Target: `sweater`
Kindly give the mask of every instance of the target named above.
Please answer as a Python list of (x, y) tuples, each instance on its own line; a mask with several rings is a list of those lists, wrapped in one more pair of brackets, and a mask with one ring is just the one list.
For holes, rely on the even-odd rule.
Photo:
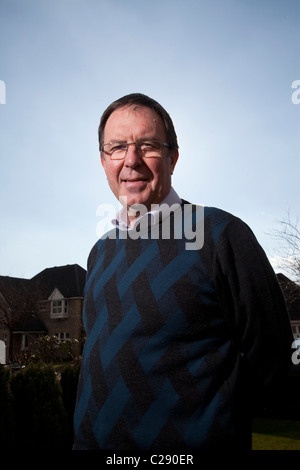
[[(145, 237), (130, 238), (115, 229), (97, 242), (90, 252), (84, 296), (83, 322), (86, 333), (74, 418), (74, 449), (131, 450), (152, 450), (167, 451), (233, 448), (237, 446), (251, 447), (251, 413), (256, 405), (281, 380), (290, 362), (290, 350), (293, 339), (284, 299), (275, 274), (263, 250), (249, 227), (237, 217), (217, 208), (205, 207), (204, 212), (204, 243), (200, 249), (186, 249), (184, 230), (182, 238), (174, 237), (171, 230), (170, 239)], [(183, 211), (187, 201), (178, 209)]]

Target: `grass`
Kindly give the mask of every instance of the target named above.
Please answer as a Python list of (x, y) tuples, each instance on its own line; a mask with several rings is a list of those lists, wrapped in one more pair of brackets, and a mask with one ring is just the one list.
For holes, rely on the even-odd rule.
[(268, 418), (257, 418), (253, 421), (252, 432), (252, 450), (300, 450), (300, 421), (284, 420)]

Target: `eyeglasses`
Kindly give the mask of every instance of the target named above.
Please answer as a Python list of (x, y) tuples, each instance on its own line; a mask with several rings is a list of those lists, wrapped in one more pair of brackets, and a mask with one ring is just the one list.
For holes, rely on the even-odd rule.
[(127, 153), (129, 145), (135, 145), (137, 150), (143, 157), (148, 158), (162, 157), (162, 151), (164, 147), (170, 148), (170, 145), (168, 143), (162, 142), (155, 140), (149, 140), (145, 141), (131, 142), (129, 143), (117, 141), (115, 142), (110, 142), (100, 147), (100, 151), (110, 156), (110, 160), (120, 160), (124, 159)]

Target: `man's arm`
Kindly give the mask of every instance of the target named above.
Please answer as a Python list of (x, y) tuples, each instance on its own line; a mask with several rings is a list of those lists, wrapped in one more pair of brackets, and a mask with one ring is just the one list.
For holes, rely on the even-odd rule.
[(214, 262), (214, 276), (217, 293), (221, 307), (232, 328), (234, 339), (241, 354), (242, 359), (251, 378), (252, 384), (260, 396), (267, 395), (277, 387), (288, 372), (291, 362), (293, 336), (284, 297), (276, 276), (264, 252), (249, 227), (239, 219), (233, 218), (223, 231), (217, 243)]

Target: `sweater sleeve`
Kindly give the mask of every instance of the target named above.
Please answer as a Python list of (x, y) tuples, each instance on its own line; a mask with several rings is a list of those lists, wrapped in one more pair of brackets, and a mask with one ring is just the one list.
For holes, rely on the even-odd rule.
[(234, 339), (256, 390), (263, 390), (263, 394), (267, 396), (282, 380), (291, 365), (291, 347), (293, 340), (290, 322), (284, 297), (275, 273), (261, 247), (249, 227), (239, 219), (234, 217), (223, 230), (217, 243), (214, 259), (214, 277), (216, 290), (220, 305), (232, 329)]

